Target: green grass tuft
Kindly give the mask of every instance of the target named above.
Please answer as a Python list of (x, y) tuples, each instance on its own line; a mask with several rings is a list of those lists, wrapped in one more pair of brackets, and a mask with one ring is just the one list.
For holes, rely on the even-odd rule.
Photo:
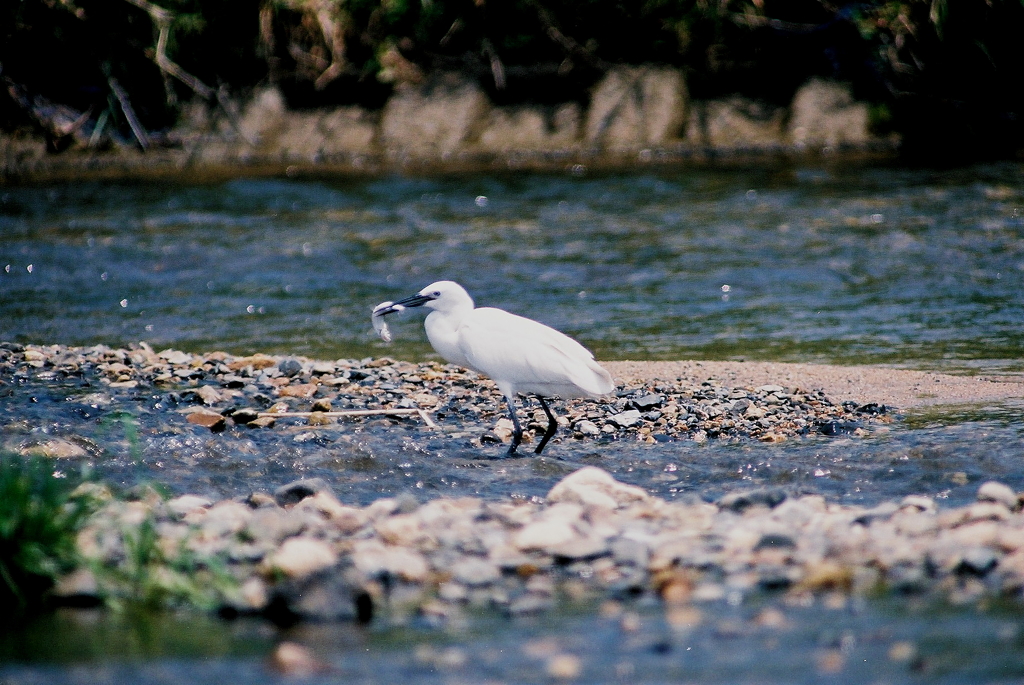
[(42, 458), (28, 459), (13, 455), (0, 455), (0, 606), (15, 606), (21, 609), (40, 603), (57, 578), (73, 569), (77, 563), (76, 535), (90, 509), (89, 499), (71, 494), (77, 483), (55, 476), (51, 462)]

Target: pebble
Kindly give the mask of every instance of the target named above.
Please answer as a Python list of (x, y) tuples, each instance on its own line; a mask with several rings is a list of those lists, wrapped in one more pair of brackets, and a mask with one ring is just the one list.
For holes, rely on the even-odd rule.
[[(819, 496), (799, 497), (773, 488), (727, 494), (715, 502), (663, 500), (589, 465), (553, 482), (546, 498), (500, 501), (436, 496), (424, 502), (412, 496), (383, 497), (363, 507), (338, 499), (328, 483), (314, 479), (285, 484), (275, 491), (217, 503), (189, 493), (167, 501), (147, 496), (129, 502), (106, 496), (77, 538), (78, 549), (95, 578), (69, 577), (63, 586), (78, 594), (131, 598), (130, 535), (144, 521), (153, 521), (157, 550), (187, 550), (196, 569), (217, 568), (221, 579), (202, 588), (233, 610), (331, 620), (366, 620), (398, 611), (442, 621), (459, 614), (459, 606), (490, 607), (513, 614), (545, 611), (564, 597), (616, 598), (642, 596), (671, 605), (681, 626), (700, 619), (699, 603), (741, 603), (762, 594), (779, 594), (798, 604), (817, 601), (847, 605), (849, 596), (868, 596), (885, 589), (959, 602), (1024, 598), (1024, 522), (1020, 494), (997, 481), (983, 484), (973, 505), (948, 509), (931, 497), (909, 497), (870, 508), (829, 503)], [(258, 415), (273, 406), (284, 412), (336, 409), (376, 409), (415, 398), (435, 398), (430, 412), (442, 430), (475, 437), (493, 429), (506, 412), (493, 383), (455, 366), (381, 359), (318, 361), (268, 356), (196, 355), (138, 345), (128, 348), (0, 345), (0, 372), (41, 381), (64, 376), (90, 383), (106, 408), (132, 402), (141, 390), (158, 397), (184, 431), (210, 430), (230, 415), (239, 432), (265, 418), (264, 430), (276, 430), (275, 418)], [(557, 402), (556, 410), (572, 429), (558, 434), (561, 441), (671, 440), (790, 439), (812, 432), (856, 437), (894, 419), (886, 408), (836, 404), (816, 391), (775, 385), (747, 388), (662, 381), (641, 387), (624, 388), (607, 400)], [(580, 674), (580, 664), (549, 669), (552, 678), (571, 679)], [(392, 420), (394, 430), (423, 430), (414, 420)], [(294, 426), (298, 423), (282, 416), (276, 425)], [(52, 436), (84, 449), (72, 437)], [(534, 419), (528, 431), (544, 430)]]
[(304, 537), (294, 537), (286, 540), (266, 561), (266, 567), (271, 570), (280, 572), (291, 578), (303, 578), (319, 571), (332, 567), (338, 563), (338, 555), (331, 545), (321, 540)]
[(190, 412), (186, 419), (188, 423), (194, 424), (209, 429), (213, 432), (222, 432), (226, 427), (226, 420), (224, 416), (213, 412), (202, 410)]
[(83, 446), (62, 438), (49, 438), (22, 447), (19, 451), (22, 455), (58, 459), (73, 459), (89, 457), (90, 453)]
[[(0, 373), (46, 379), (74, 378), (93, 382), (104, 391), (93, 393), (107, 406), (132, 403), (139, 392), (165, 392), (171, 400), (166, 406), (194, 403), (210, 412), (186, 420), (219, 433), (228, 425), (212, 415), (229, 416), (233, 424), (265, 429), (276, 429), (278, 421), (260, 412), (322, 412), (352, 409), (422, 408), (431, 412), (432, 420), (442, 426), (472, 431), (478, 444), (509, 440), (505, 405), (493, 382), (459, 367), (431, 362), (416, 364), (386, 358), (330, 361), (266, 355), (236, 356), (223, 353), (191, 354), (171, 349), (156, 352), (143, 343), (128, 348), (16, 345), (0, 348)], [(555, 400), (552, 406), (562, 425), (573, 429), (560, 432), (554, 440), (631, 440), (654, 442), (685, 440), (698, 443), (721, 438), (745, 438), (774, 443), (811, 432), (840, 437), (859, 437), (893, 420), (892, 410), (879, 404), (836, 404), (817, 391), (769, 384), (754, 388), (728, 388), (712, 380), (696, 384), (680, 381), (621, 388), (615, 396), (600, 400)], [(524, 443), (543, 433), (546, 419), (530, 423)], [(415, 429), (418, 423), (396, 418), (392, 425)], [(329, 418), (313, 417), (312, 425), (322, 425)]]
[(285, 676), (302, 679), (330, 671), (330, 665), (317, 657), (308, 647), (292, 642), (285, 641), (279, 644), (270, 656), (270, 667)]
[(1020, 508), (1020, 502), (1017, 494), (1009, 487), (1004, 484), (994, 481), (989, 481), (982, 484), (979, 488), (977, 496), (978, 501), (983, 501), (995, 502), (1003, 505), (1012, 510), (1016, 510)]
[[(943, 509), (927, 498), (871, 508), (827, 503), (822, 496), (784, 497), (780, 491), (765, 489), (723, 497), (718, 503), (665, 501), (621, 481), (592, 465), (561, 478), (542, 501), (485, 501), (474, 498), (381, 498), (364, 507), (344, 504), (321, 481), (297, 481), (280, 487), (274, 496), (258, 493), (242, 501), (215, 502), (190, 494), (164, 502), (157, 498), (126, 502), (110, 498), (91, 516), (77, 543), (94, 577), (70, 576), (57, 586), (77, 601), (132, 592), (124, 580), (128, 533), (143, 520), (153, 520), (160, 550), (189, 549), (197, 564), (212, 563), (236, 580), (234, 588), (219, 582), (222, 606), (253, 613), (285, 612), (290, 616), (315, 620), (367, 621), (373, 616), (420, 613), (440, 622), (458, 614), (457, 606), (494, 607), (513, 616), (548, 611), (563, 597), (649, 597), (671, 608), (670, 624), (684, 626), (700, 622), (703, 603), (758, 601), (755, 596), (779, 594), (800, 605), (819, 600), (828, 605), (847, 606), (849, 596), (872, 596), (882, 589), (962, 602), (994, 597), (1024, 599), (1024, 513), (988, 499), (963, 507)], [(979, 497), (1007, 491), (990, 484)]]

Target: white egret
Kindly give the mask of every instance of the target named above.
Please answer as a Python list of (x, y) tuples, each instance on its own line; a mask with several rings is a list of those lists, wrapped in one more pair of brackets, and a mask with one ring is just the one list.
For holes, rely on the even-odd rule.
[(467, 368), (492, 378), (505, 398), (514, 428), (508, 456), (514, 455), (522, 439), (522, 430), (516, 413), (515, 394), (532, 394), (537, 397), (550, 423), (534, 453), (539, 454), (557, 431), (557, 423), (544, 398), (556, 397), (564, 398), (583, 397), (595, 399), (612, 391), (614, 383), (609, 373), (594, 360), (592, 353), (570, 337), (541, 323), (496, 308), (486, 307), (476, 308), (472, 299), (463, 287), (452, 281), (439, 281), (429, 285), (413, 296), (394, 302), (383, 302), (372, 311), (375, 324), (383, 338), (386, 331), (382, 317), (407, 308), (424, 306), (432, 310), (425, 319), (425, 330), (432, 347), (447, 361)]

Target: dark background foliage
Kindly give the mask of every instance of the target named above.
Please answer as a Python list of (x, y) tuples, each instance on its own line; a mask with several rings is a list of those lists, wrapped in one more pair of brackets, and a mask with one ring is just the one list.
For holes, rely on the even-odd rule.
[(139, 122), (150, 133), (170, 127), (195, 90), (156, 66), (158, 27), (154, 11), (169, 11), (166, 56), (210, 89), (197, 96), (241, 96), (261, 83), (277, 83), (295, 108), (357, 103), (372, 108), (382, 106), (397, 81), (416, 81), (442, 70), (455, 70), (479, 81), (497, 104), (586, 101), (590, 88), (612, 64), (659, 63), (683, 68), (693, 97), (703, 99), (738, 94), (784, 106), (807, 78), (819, 76), (851, 82), (856, 96), (875, 104), (877, 126), (901, 131), (911, 153), (979, 156), (1012, 154), (1021, 146), (1024, 58), (1018, 39), (1024, 29), (1024, 4), (1019, 0), (912, 0), (841, 3), (827, 0), (381, 0), (164, 0), (156, 9), (144, 0), (7, 0), (0, 4), (0, 126), (46, 128), (45, 119), (56, 108), (88, 130), (106, 111), (107, 130), (130, 139), (129, 122), (110, 79), (122, 87)]

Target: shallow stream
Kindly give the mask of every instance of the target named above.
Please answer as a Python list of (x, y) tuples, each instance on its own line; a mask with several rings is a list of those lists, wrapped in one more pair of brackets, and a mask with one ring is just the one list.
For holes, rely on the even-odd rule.
[[(953, 170), (882, 168), (664, 171), (623, 175), (543, 175), (361, 180), (243, 179), (210, 185), (81, 183), (70, 186), (0, 187), (0, 341), (125, 346), (135, 341), (193, 351), (266, 352), (326, 359), (382, 356), (414, 360), (431, 358), (418, 315), (392, 321), (397, 341), (388, 347), (374, 337), (368, 314), (375, 303), (404, 296), (441, 277), (461, 281), (480, 304), (504, 307), (562, 329), (587, 344), (602, 359), (741, 359), (886, 364), (959, 373), (1024, 372), (1024, 165), (1004, 164)], [(708, 605), (699, 627), (679, 633), (656, 606), (637, 606), (635, 627), (569, 601), (553, 615), (527, 620), (482, 615), (443, 631), (422, 626), (308, 627), (281, 632), (265, 624), (187, 617), (140, 618), (71, 612), (0, 632), (0, 682), (254, 682), (268, 677), (262, 659), (276, 641), (293, 638), (313, 646), (336, 670), (322, 678), (361, 682), (418, 678), (429, 682), (546, 681), (545, 655), (564, 651), (581, 657), (583, 681), (819, 682), (1013, 680), (1024, 676), (1024, 613), (1019, 606), (935, 607), (895, 598), (839, 607), (780, 607), (784, 620), (762, 621), (763, 606)], [(96, 474), (121, 488), (155, 481), (174, 491), (230, 498), (314, 475), (329, 480), (342, 501), (364, 504), (385, 495), (541, 498), (560, 476), (592, 463), (663, 498), (714, 498), (757, 486), (824, 495), (835, 503), (868, 505), (921, 493), (948, 507), (971, 502), (980, 483), (993, 478), (1024, 491), (1024, 421), (1017, 405), (909, 413), (865, 437), (813, 435), (772, 446), (744, 440), (642, 445), (617, 441), (554, 444), (541, 459), (502, 460), (450, 433), (373, 421), (310, 440), (299, 427), (256, 433), (237, 427), (217, 436), (195, 426), (167, 425), (161, 394), (141, 395), (131, 410), (109, 411), (88, 402), (89, 388), (31, 382), (4, 396), (0, 416), (7, 433), (37, 429), (83, 436), (97, 445)], [(44, 636), (53, 634), (69, 647), (51, 651)]]

